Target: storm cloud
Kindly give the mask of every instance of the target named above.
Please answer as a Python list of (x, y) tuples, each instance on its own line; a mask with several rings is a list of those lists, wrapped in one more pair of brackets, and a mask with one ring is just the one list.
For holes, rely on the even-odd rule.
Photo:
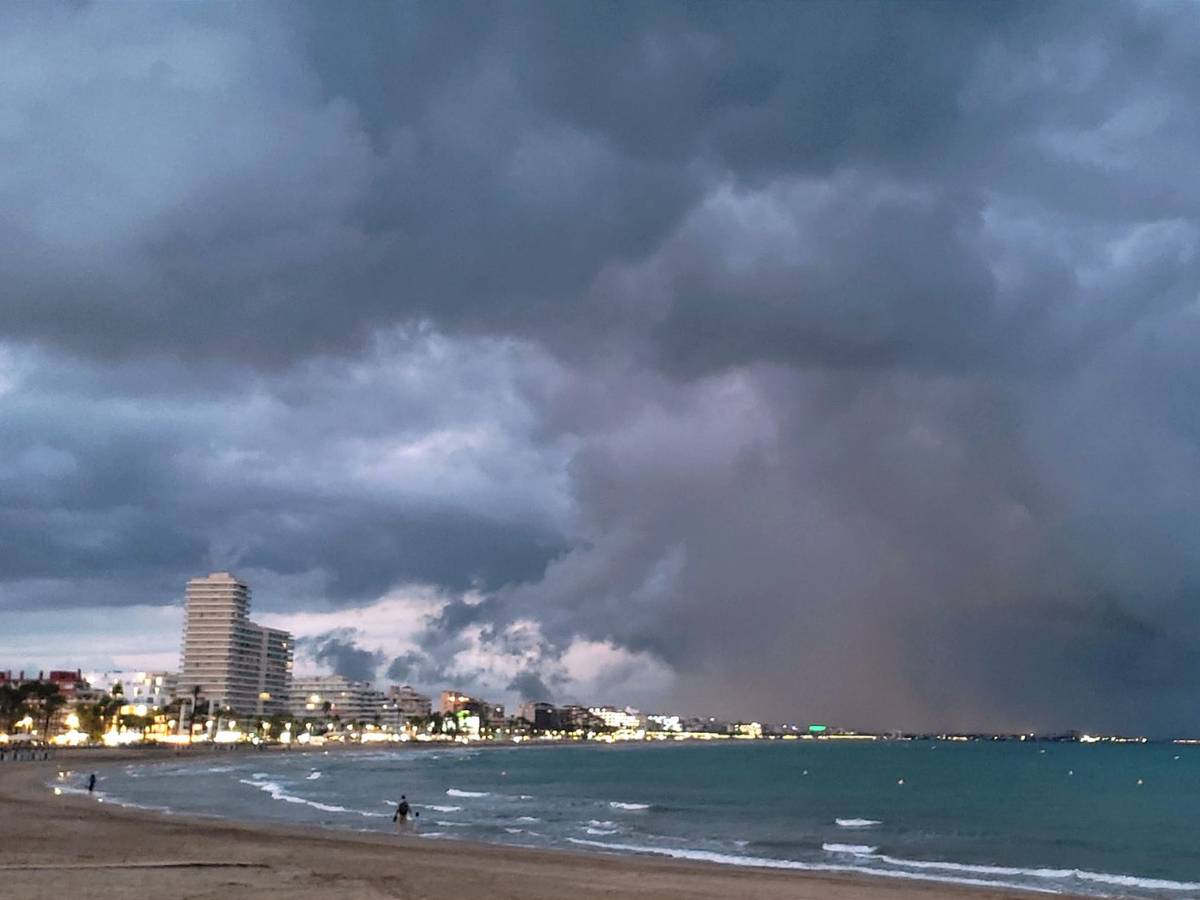
[[(1024, 4), (513, 5), (486, 11), (463, 4), (124, 5), (14, 5), (0, 11), (0, 209), (0, 613), (14, 624), (0, 641), (0, 664), (75, 666), (62, 647), (88, 647), (86, 665), (118, 664), (69, 629), (72, 615), (178, 605), (187, 577), (229, 567), (253, 583), (256, 613), (305, 615), (324, 666), (503, 697), (633, 703), (663, 709), (888, 728), (1087, 728), (1174, 733), (1199, 729), (1198, 567), (1200, 195), (1190, 172), (1200, 143), (1199, 13), (1187, 6)], [(406, 639), (383, 646), (359, 619), (353, 634), (333, 630), (418, 593)], [(54, 645), (28, 623), (34, 609), (66, 613)], [(161, 653), (176, 655), (178, 635), (161, 632)]]
[(354, 681), (373, 681), (379, 666), (384, 660), (384, 655), (378, 651), (371, 651), (358, 646), (356, 640), (358, 636), (354, 629), (338, 629), (332, 632), (316, 636), (308, 641), (307, 651), (317, 662), (326, 664), (336, 674)]

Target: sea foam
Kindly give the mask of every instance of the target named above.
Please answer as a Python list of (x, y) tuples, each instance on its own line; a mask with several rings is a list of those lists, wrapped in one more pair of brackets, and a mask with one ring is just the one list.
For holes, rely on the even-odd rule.
[(281, 785), (277, 782), (248, 779), (239, 779), (240, 783), (254, 787), (269, 794), (273, 799), (295, 804), (306, 805), (319, 810), (329, 812), (355, 814), (366, 817), (376, 817), (387, 818), (386, 814), (352, 809), (337, 805), (322, 803), (304, 798), (290, 793)]
[(830, 853), (857, 855), (867, 855), (874, 854), (878, 848), (873, 846), (835, 843), (825, 843), (821, 845), (823, 850)]
[(455, 788), (450, 788), (445, 792), (447, 796), (466, 798), (476, 798), (489, 796), (489, 792), (476, 792), (460, 790)]
[(638, 811), (645, 810), (650, 808), (650, 804), (634, 803), (630, 803), (615, 801), (610, 801), (609, 806), (616, 809), (631, 811)]
[(958, 872), (983, 875), (1018, 876), (1042, 880), (1062, 881), (1074, 879), (1085, 882), (1130, 888), (1164, 891), (1200, 891), (1200, 882), (1182, 882), (1120, 874), (1106, 873), (1070, 868), (989, 866), (985, 865), (926, 860), (912, 860), (884, 855), (879, 855), (874, 858), (890, 865), (926, 871)]
[(586, 826), (581, 826), (587, 834), (595, 836), (606, 836), (618, 833), (619, 829), (616, 823), (611, 821), (591, 819)]
[(1031, 891), (1041, 893), (1060, 893), (1056, 889), (1033, 886), (1026, 884), (976, 878), (917, 873), (890, 869), (872, 869), (860, 865), (825, 863), (809, 863), (791, 860), (726, 854), (710, 851), (681, 848), (658, 847), (613, 843), (572, 838), (567, 838), (570, 843), (612, 851), (631, 852), (667, 856), (673, 858), (711, 862), (728, 865), (808, 871), (853, 873), (903, 879)]
[(838, 818), (834, 821), (839, 827), (848, 828), (863, 828), (875, 826), (882, 824), (880, 820), (876, 820), (861, 818)]

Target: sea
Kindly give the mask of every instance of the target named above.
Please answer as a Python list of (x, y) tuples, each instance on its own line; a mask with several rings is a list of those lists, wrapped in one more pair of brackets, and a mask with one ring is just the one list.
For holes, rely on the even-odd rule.
[[(101, 772), (97, 795), (100, 800), (169, 812), (390, 833), (392, 811), (403, 793), (417, 812), (413, 834), (431, 841), (479, 841), (510, 845), (709, 861), (716, 863), (1099, 896), (1200, 898), (1200, 745), (901, 741), (861, 743), (825, 741), (702, 743), (406, 748), (353, 751), (228, 752), (199, 763), (149, 762)], [(59, 786), (77, 790), (87, 772), (75, 772)]]

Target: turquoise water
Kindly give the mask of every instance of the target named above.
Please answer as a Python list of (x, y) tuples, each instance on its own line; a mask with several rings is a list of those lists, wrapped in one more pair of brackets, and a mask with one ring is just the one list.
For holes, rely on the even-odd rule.
[(746, 865), (856, 872), (1109, 896), (1200, 897), (1200, 746), (893, 742), (883, 743), (738, 742), (700, 745), (643, 745), (436, 749), (347, 752), (229, 753), (197, 765), (143, 764), (104, 774), (99, 786), (107, 801), (236, 818), (316, 824), (329, 827), (389, 831), (392, 804), (403, 792), (420, 813), (416, 834), (432, 840), (465, 839), (602, 852), (646, 853)]

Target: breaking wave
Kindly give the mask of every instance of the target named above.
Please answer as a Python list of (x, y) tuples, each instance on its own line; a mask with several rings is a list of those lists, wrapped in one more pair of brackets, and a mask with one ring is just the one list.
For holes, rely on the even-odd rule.
[(848, 864), (814, 863), (718, 853), (711, 851), (623, 844), (568, 838), (570, 843), (612, 851), (659, 855), (674, 858), (738, 866), (809, 871), (855, 873), (907, 879), (1020, 890), (1030, 890), (1043, 893), (1058, 893), (1056, 889), (1035, 887), (1024, 884), (984, 879), (920, 874), (896, 870), (874, 869)]
[(302, 804), (326, 812), (355, 814), (366, 817), (376, 817), (387, 818), (386, 814), (352, 809), (337, 805), (322, 803), (304, 798), (290, 793), (278, 782), (249, 779), (239, 779), (240, 783), (254, 787), (269, 794), (273, 799), (295, 804)]
[(823, 850), (830, 853), (857, 855), (869, 855), (875, 853), (878, 847), (863, 845), (857, 845), (834, 843), (826, 843), (821, 846)]

